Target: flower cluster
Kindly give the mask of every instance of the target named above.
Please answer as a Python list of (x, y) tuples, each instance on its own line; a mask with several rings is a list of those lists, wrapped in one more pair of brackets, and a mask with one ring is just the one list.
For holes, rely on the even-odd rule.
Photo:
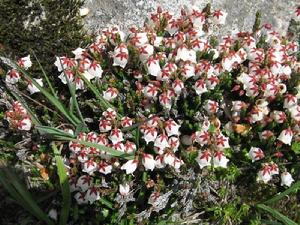
[(5, 117), (9, 123), (10, 127), (14, 129), (22, 130), (27, 131), (31, 130), (32, 124), (31, 120), (26, 110), (22, 105), (20, 102), (15, 101), (12, 105), (12, 109), (8, 111), (6, 111), (5, 116)]
[[(156, 12), (152, 13), (145, 26), (141, 28), (131, 27), (128, 36), (116, 26), (109, 27), (101, 32), (94, 42), (85, 48), (78, 48), (73, 51), (74, 57), (57, 57), (55, 64), (60, 73), (59, 78), (64, 85), (70, 82), (74, 84), (78, 93), (87, 93), (92, 82), (97, 87), (102, 99), (109, 106), (101, 110), (102, 114), (97, 123), (92, 125), (93, 131), (78, 134), (77, 141), (71, 141), (68, 146), (68, 165), (72, 190), (76, 191), (75, 198), (79, 204), (92, 203), (101, 197), (100, 188), (94, 181), (100, 177), (104, 179), (113, 173), (121, 176), (123, 185), (119, 186), (121, 196), (127, 195), (132, 187), (139, 184), (128, 184), (129, 180), (140, 172), (150, 171), (155, 174), (165, 170), (180, 173), (186, 169), (204, 170), (214, 168), (223, 170), (232, 165), (254, 168), (258, 182), (269, 183), (273, 177), (280, 174), (281, 185), (290, 186), (294, 180), (292, 176), (293, 171), (287, 172), (290, 168), (285, 163), (292, 157), (297, 158), (290, 147), (300, 142), (300, 84), (299, 80), (300, 64), (298, 56), (299, 45), (296, 41), (280, 35), (268, 24), (259, 27), (253, 32), (234, 32), (219, 38), (214, 37), (212, 32), (225, 22), (227, 13), (222, 10), (201, 9), (194, 7), (183, 11), (178, 18), (171, 13), (158, 8)], [(12, 84), (17, 83), (21, 76), (17, 71), (12, 70), (7, 74), (6, 81)], [(81, 142), (95, 143), (105, 148), (88, 147)], [(111, 149), (119, 155), (132, 158), (123, 159), (113, 156)], [(72, 173), (71, 164), (80, 170), (76, 173)], [(27, 69), (31, 63), (24, 63), (19, 65)], [(157, 185), (149, 185), (151, 189)]]
[[(27, 87), (27, 90), (31, 95), (41, 91), (29, 80), (28, 80), (22, 76), (22, 72), (18, 71), (18, 69), (17, 68), (13, 68), (7, 72), (5, 79), (5, 82), (10, 85), (15, 85), (20, 81), (23, 79), (26, 83)], [(17, 61), (17, 65), (25, 70), (28, 70), (32, 65), (31, 59), (29, 54), (28, 56), (21, 58)], [(43, 82), (41, 78), (34, 78), (37, 83), (41, 86), (43, 86)]]

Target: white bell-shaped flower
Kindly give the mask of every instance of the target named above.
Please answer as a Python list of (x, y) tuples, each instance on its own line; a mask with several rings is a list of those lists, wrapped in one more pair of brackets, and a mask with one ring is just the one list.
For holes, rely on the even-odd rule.
[(282, 130), (278, 138), (277, 139), (281, 141), (283, 143), (289, 145), (291, 145), (292, 140), (293, 136), (293, 130), (292, 132), (291, 128), (287, 128), (287, 129)]
[(137, 168), (138, 164), (138, 160), (134, 159), (130, 160), (129, 160), (124, 164), (123, 164), (121, 168), (122, 170), (126, 170), (126, 174), (132, 174)]
[(150, 154), (144, 153), (142, 157), (142, 162), (146, 170), (151, 170), (152, 172), (155, 167), (156, 162), (155, 161), (152, 155)]
[(196, 160), (198, 163), (200, 167), (200, 169), (205, 168), (203, 167), (209, 166), (211, 165), (211, 161), (212, 157), (211, 152), (208, 150), (204, 150), (206, 151), (199, 151), (198, 156), (196, 159)]
[[(27, 89), (30, 93), (31, 95), (35, 93), (40, 92), (40, 89), (34, 85), (34, 84), (30, 82), (27, 87)], [(38, 79), (34, 78), (35, 81), (42, 87), (43, 87), (43, 81), (42, 79)]]
[(283, 172), (281, 175), (281, 186), (285, 186), (283, 185), (290, 187), (291, 185), (294, 181), (294, 179), (293, 179), (291, 174), (288, 172)]

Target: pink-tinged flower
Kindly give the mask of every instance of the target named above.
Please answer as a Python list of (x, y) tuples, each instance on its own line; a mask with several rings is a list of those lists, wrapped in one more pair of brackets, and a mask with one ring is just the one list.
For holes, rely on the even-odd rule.
[(172, 19), (168, 21), (168, 24), (166, 28), (166, 31), (172, 36), (177, 32), (179, 28), (178, 21), (176, 19)]
[(161, 118), (157, 116), (149, 115), (149, 118), (152, 118), (148, 120), (147, 125), (153, 127), (157, 127), (159, 123), (161, 120)]
[(206, 18), (204, 13), (199, 9), (193, 9), (193, 11), (191, 15), (191, 19), (193, 24), (193, 27), (197, 28), (201, 28), (202, 30), (202, 27), (205, 22)]
[(200, 169), (205, 168), (203, 167), (209, 166), (211, 165), (211, 161), (212, 157), (211, 152), (208, 150), (207, 150), (200, 152), (199, 150), (198, 157), (197, 156), (196, 160), (198, 163), (200, 167)]
[(287, 47), (288, 47), (288, 53), (291, 54), (296, 53), (298, 51), (299, 47), (298, 43), (295, 41), (293, 41), (289, 43)]
[(149, 98), (151, 99), (156, 97), (158, 93), (158, 88), (152, 84), (148, 84), (144, 89), (144, 93), (145, 97)]
[(128, 154), (135, 152), (137, 148), (135, 143), (131, 142), (127, 140), (125, 144), (124, 145), (124, 152)]
[(88, 157), (87, 151), (84, 149), (82, 150), (81, 150), (77, 156), (78, 161), (82, 163), (83, 163), (87, 162), (89, 158)]
[(111, 173), (112, 169), (112, 165), (109, 164), (104, 161), (100, 161), (98, 164), (98, 171), (103, 174), (107, 175), (107, 174)]
[(128, 117), (123, 117), (121, 120), (121, 126), (125, 128), (125, 127), (129, 127), (132, 126), (133, 122), (133, 119), (132, 119)]
[(18, 65), (26, 70), (30, 68), (32, 65), (32, 63), (30, 59), (30, 55), (27, 56), (19, 59), (17, 63), (18, 63)]
[(168, 136), (164, 134), (161, 134), (157, 136), (154, 142), (154, 146), (157, 147), (161, 148), (163, 150), (168, 147), (170, 147), (168, 141)]
[(184, 84), (183, 81), (177, 78), (172, 82), (172, 87), (175, 93), (178, 95), (181, 93), (184, 88)]
[(155, 167), (156, 162), (155, 161), (152, 155), (150, 154), (148, 154), (144, 153), (142, 157), (142, 162), (146, 170), (151, 170), (152, 172)]
[(126, 174), (131, 174), (136, 170), (138, 165), (138, 160), (136, 159), (132, 159), (134, 160), (129, 160), (124, 164), (123, 164), (121, 168), (122, 170), (126, 170)]
[(73, 82), (74, 80), (74, 72), (71, 70), (65, 69), (67, 70), (65, 70), (62, 72), (61, 73), (58, 77), (61, 81), (63, 84), (67, 84), (68, 83), (67, 79), (70, 81), (68, 82)]
[(167, 69), (162, 69), (156, 78), (157, 80), (162, 81), (169, 81), (171, 77), (171, 72)]
[(206, 130), (203, 130), (195, 132), (194, 138), (194, 142), (195, 141), (201, 145), (202, 146), (208, 144), (208, 143), (210, 139), (210, 135), (208, 131)]
[(131, 38), (130, 42), (134, 45), (138, 47), (140, 47), (148, 43), (148, 40), (147, 33), (143, 32), (144, 33), (135, 33), (133, 37)]
[(226, 20), (226, 18), (228, 14), (229, 13), (224, 12), (226, 11), (217, 10), (213, 12), (212, 17), (213, 15), (212, 19), (213, 23), (219, 25), (224, 25)]
[(73, 141), (70, 141), (69, 144), (69, 150), (75, 153), (76, 154), (80, 152), (81, 150), (81, 144), (78, 143)]
[(209, 75), (208, 77), (207, 75), (206, 84), (206, 85), (209, 90), (213, 90), (216, 86), (217, 85), (219, 84), (219, 79), (218, 77), (213, 75)]
[[(90, 67), (92, 62), (91, 61), (89, 58), (85, 57), (86, 58), (82, 58), (79, 62), (79, 70), (82, 74), (86, 69), (87, 71)], [(88, 79), (92, 79), (93, 78), (85, 77)]]
[(180, 135), (179, 129), (180, 127), (180, 125), (176, 123), (173, 119), (168, 119), (170, 120), (165, 121), (165, 129), (167, 133), (167, 134), (169, 137), (173, 135), (177, 135), (176, 136)]
[(180, 167), (184, 164), (183, 160), (179, 159), (180, 158), (175, 157), (172, 165), (171, 165), (175, 170), (176, 171), (180, 172), (179, 171)]
[(268, 130), (264, 130), (263, 132), (259, 133), (259, 136), (261, 140), (267, 140), (273, 136), (274, 136), (274, 133), (272, 131)]
[(115, 110), (111, 108), (107, 108), (107, 110), (106, 110), (101, 114), (108, 120), (112, 120), (116, 118), (117, 114)]
[(200, 79), (196, 81), (194, 87), (195, 90), (198, 95), (200, 95), (208, 91), (207, 88), (207, 87), (206, 83), (204, 79)]
[(204, 106), (204, 108), (209, 115), (215, 114), (218, 110), (219, 109), (219, 105), (218, 102), (212, 100), (208, 100)]
[(88, 173), (90, 175), (94, 173), (97, 169), (97, 163), (93, 160), (95, 159), (90, 159), (83, 164), (83, 170), (81, 171)]
[(295, 105), (297, 106), (294, 106), (290, 108), (289, 109), (290, 114), (291, 112), (291, 116), (295, 121), (300, 122), (300, 107), (299, 105)]
[(127, 183), (123, 184), (120, 184), (119, 187), (119, 193), (123, 196), (125, 196), (129, 194), (130, 190), (130, 185)]
[(102, 118), (99, 122), (99, 128), (100, 132), (107, 132), (111, 130), (112, 129), (112, 125), (111, 120), (103, 119)]
[(182, 32), (183, 31), (179, 31), (175, 33), (174, 38), (176, 41), (178, 46), (179, 45), (183, 43), (186, 41), (186, 35), (187, 37), (186, 33)]
[(266, 163), (258, 173), (257, 181), (261, 181), (265, 183), (268, 183), (271, 179), (272, 178), (271, 171), (271, 167), (267, 164)]
[(156, 77), (160, 74), (161, 70), (160, 63), (159, 65), (159, 60), (152, 56), (147, 60), (146, 65), (148, 73), (149, 74)]
[(86, 137), (86, 140), (90, 142), (96, 142), (97, 138), (97, 134), (94, 132), (89, 132)]
[(77, 64), (76, 60), (74, 59), (69, 58), (65, 57), (56, 57), (56, 59), (55, 63), (54, 63), (58, 70), (60, 72), (66, 69), (70, 69), (76, 66)]
[(109, 138), (112, 142), (114, 144), (115, 144), (124, 140), (122, 131), (119, 129), (115, 128), (112, 130), (111, 131)]
[(295, 11), (293, 16), (295, 20), (299, 22), (300, 20), (300, 7), (298, 7)]
[(139, 58), (141, 61), (141, 62), (145, 63), (152, 54), (153, 56), (154, 50), (154, 49), (153, 45), (147, 44), (144, 45), (140, 47), (139, 47), (138, 51), (139, 49)]
[(148, 144), (150, 142), (155, 141), (156, 137), (157, 137), (158, 133), (155, 127), (147, 127), (144, 132), (143, 138), (146, 142)]
[(9, 70), (6, 75), (5, 80), (6, 83), (11, 84), (15, 84), (19, 81), (21, 77), (19, 72), (13, 69), (11, 70)]
[(290, 78), (290, 76), (292, 72), (291, 67), (288, 65), (283, 65), (281, 69), (281, 70), (282, 76), (283, 74), (286, 78)]
[(97, 137), (96, 142), (97, 144), (104, 145), (104, 146), (108, 145), (108, 140), (105, 134), (99, 134)]
[(259, 86), (256, 84), (249, 84), (249, 85), (245, 87), (246, 92), (246, 96), (251, 97), (256, 97), (259, 93)]
[(155, 167), (159, 169), (162, 168), (166, 167), (165, 166), (164, 159), (164, 155), (160, 154), (161, 155), (157, 155), (155, 159)]
[(192, 45), (194, 51), (206, 51), (208, 49), (209, 45), (209, 43), (207, 39), (203, 39), (195, 38), (197, 39), (193, 39), (191, 42), (191, 46)]
[(90, 64), (90, 66), (87, 71), (90, 75), (92, 78), (90, 79), (96, 78), (94, 77), (101, 78), (103, 73), (103, 72), (102, 68), (98, 62), (94, 61)]
[(286, 116), (285, 112), (281, 111), (274, 110), (271, 114), (271, 116), (275, 121), (277, 123), (281, 123), (285, 122), (287, 117)]
[(232, 70), (234, 62), (231, 57), (228, 56), (223, 58), (221, 64), (222, 62), (222, 68), (227, 71), (230, 72)]
[(96, 201), (100, 199), (100, 195), (99, 191), (97, 187), (92, 187), (87, 190), (85, 198), (87, 199), (90, 204), (92, 204)]
[(263, 88), (264, 94), (263, 96), (267, 98), (268, 97), (275, 96), (278, 92), (278, 90), (277, 85), (269, 83), (270, 84), (267, 84), (262, 86)]
[(172, 152), (176, 152), (178, 149), (180, 142), (178, 137), (172, 136), (174, 137), (170, 137), (168, 141), (170, 148), (174, 151)]
[[(29, 91), (31, 95), (35, 93), (40, 92), (40, 89), (37, 87), (31, 82), (30, 81), (27, 87), (28, 92)], [(35, 81), (42, 87), (43, 87), (43, 83), (42, 79), (38, 79), (34, 78)]]
[(247, 58), (251, 61), (261, 62), (263, 61), (265, 57), (264, 50), (262, 50), (264, 49), (254, 48), (250, 50), (247, 56)]
[(177, 49), (177, 53), (175, 59), (177, 61), (181, 60), (184, 61), (189, 61), (193, 63), (197, 63), (196, 58), (196, 54), (195, 50), (191, 49), (186, 48), (188, 47), (182, 46)]
[(216, 138), (215, 143), (218, 149), (221, 149), (230, 148), (229, 142), (229, 138), (223, 135), (224, 134), (220, 134), (216, 136)]
[(249, 153), (248, 153), (250, 157), (252, 160), (252, 162), (260, 160), (265, 157), (264, 152), (259, 148), (255, 147), (251, 147)]
[(18, 129), (20, 130), (29, 131), (31, 129), (32, 125), (32, 123), (29, 117), (24, 117), (24, 118), (18, 121)]
[(172, 166), (176, 157), (174, 154), (175, 153), (169, 152), (165, 153), (163, 156), (163, 160), (164, 164)]
[(110, 87), (105, 91), (103, 91), (103, 98), (108, 101), (110, 101), (114, 99), (118, 96), (118, 90), (116, 88)]
[(78, 90), (84, 90), (84, 81), (78, 77), (75, 77), (75, 89)]
[(76, 61), (78, 59), (82, 59), (86, 57), (87, 53), (86, 49), (83, 49), (79, 47), (78, 48), (72, 51), (72, 52), (75, 56)]
[(227, 168), (227, 164), (229, 161), (229, 159), (227, 159), (223, 151), (216, 151), (213, 158), (213, 163), (214, 167), (218, 167)]
[(277, 164), (273, 162), (272, 162), (269, 164), (270, 168), (270, 174), (273, 175), (278, 175), (279, 173), (279, 168)]
[(77, 187), (84, 192), (88, 190), (92, 185), (93, 184), (92, 177), (91, 177), (87, 175), (83, 175), (79, 177), (77, 181)]
[(172, 103), (170, 95), (169, 97), (168, 94), (165, 92), (163, 92), (159, 97), (159, 101), (162, 106), (167, 109), (171, 109)]
[(125, 68), (126, 64), (127, 65), (129, 57), (129, 55), (127, 47), (125, 44), (121, 44), (115, 48), (113, 55), (113, 66), (120, 66), (121, 68)]
[(88, 201), (85, 196), (86, 196), (86, 192), (77, 192), (74, 196), (75, 199), (79, 205), (83, 204), (87, 204), (88, 202)]
[(294, 179), (293, 179), (291, 174), (288, 172), (283, 172), (281, 175), (281, 186), (286, 186), (290, 187), (291, 185), (294, 181)]
[(287, 94), (284, 99), (284, 103), (283, 107), (287, 109), (289, 109), (297, 105), (297, 97), (293, 95), (289, 94)]
[(113, 148), (118, 151), (123, 152), (125, 151), (125, 147), (123, 143), (121, 142), (117, 142), (113, 144), (112, 143), (112, 148)]
[(246, 36), (245, 38), (244, 36), (243, 44), (243, 48), (248, 52), (250, 52), (251, 49), (256, 48), (256, 41), (254, 37), (250, 36)]
[(181, 69), (181, 74), (185, 79), (189, 79), (190, 77), (194, 77), (195, 75), (195, 65), (192, 63), (188, 61), (186, 61)]
[(282, 70), (282, 66), (280, 62), (274, 61), (270, 64), (270, 68), (271, 72), (275, 75), (279, 75), (280, 74)]
[(283, 143), (289, 145), (291, 145), (292, 140), (293, 136), (293, 130), (292, 132), (291, 128), (287, 128), (287, 129), (282, 130), (278, 138), (277, 139), (281, 141)]
[(262, 110), (257, 106), (254, 106), (250, 112), (250, 122), (253, 123), (258, 122), (262, 120), (263, 120), (264, 116), (264, 114)]

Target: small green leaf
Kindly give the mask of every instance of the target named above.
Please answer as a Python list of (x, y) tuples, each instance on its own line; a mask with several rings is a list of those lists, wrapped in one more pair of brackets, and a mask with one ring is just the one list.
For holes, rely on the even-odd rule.
[(71, 194), (70, 190), (69, 183), (65, 167), (61, 156), (59, 151), (54, 143), (51, 144), (53, 145), (51, 145), (55, 155), (55, 158), (57, 167), (57, 171), (59, 178), (61, 188), (62, 192), (63, 201), (62, 202), (60, 217), (59, 221), (59, 225), (66, 225), (68, 220), (71, 204)]
[(292, 151), (296, 152), (294, 153), (296, 154), (300, 154), (300, 143), (298, 142), (293, 142), (291, 147)]

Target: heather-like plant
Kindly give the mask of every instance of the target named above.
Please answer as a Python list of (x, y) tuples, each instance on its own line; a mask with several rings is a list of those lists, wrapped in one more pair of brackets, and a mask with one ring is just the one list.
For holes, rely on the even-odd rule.
[[(199, 221), (209, 221), (216, 217), (222, 224), (239, 223), (251, 212), (248, 206), (253, 206), (267, 199), (280, 190), (291, 186), (299, 175), (299, 159), (300, 85), (299, 40), (282, 36), (268, 24), (261, 25), (257, 19), (252, 32), (235, 32), (220, 38), (214, 35), (220, 25), (225, 23), (227, 13), (221, 10), (211, 10), (209, 5), (202, 10), (196, 7), (181, 11), (180, 17), (176, 18), (170, 13), (159, 8), (150, 17), (143, 28), (132, 27), (127, 35), (115, 25), (103, 30), (93, 43), (84, 48), (73, 50), (74, 58), (58, 55), (55, 64), (59, 73), (59, 78), (69, 91), (57, 90), (45, 76), (34, 80), (29, 74), (31, 63), (30, 57), (21, 58), (6, 75), (5, 81), (12, 92), (22, 83), (24, 88), (13, 95), (18, 100), (6, 114), (10, 128), (26, 132), (37, 128), (40, 135), (51, 141), (53, 149), (63, 156), (72, 195), (78, 205), (92, 205), (102, 211), (99, 221), (114, 223), (127, 220), (131, 224), (138, 222), (157, 224), (162, 220), (182, 222), (191, 215), (204, 209), (204, 216), (196, 215)], [(25, 103), (19, 92), (32, 95), (29, 99), (37, 99), (52, 104), (44, 110), (49, 114), (46, 118), (31, 106), (36, 103), (29, 100)], [(287, 224), (295, 224), (280, 213), (271, 209), (273, 217)], [(233, 198), (231, 206), (222, 200), (222, 192), (225, 198)], [(258, 194), (262, 199), (252, 199), (253, 203), (249, 203), (247, 198)], [(295, 12), (295, 22), (300, 20), (299, 7)], [(260, 204), (258, 208), (270, 212), (268, 206)], [(209, 211), (213, 208), (214, 216), (210, 217)], [(298, 181), (292, 189), (300, 186)], [(232, 217), (225, 217), (228, 211)], [(218, 210), (211, 205), (218, 205)], [(235, 198), (236, 193), (241, 199)]]

